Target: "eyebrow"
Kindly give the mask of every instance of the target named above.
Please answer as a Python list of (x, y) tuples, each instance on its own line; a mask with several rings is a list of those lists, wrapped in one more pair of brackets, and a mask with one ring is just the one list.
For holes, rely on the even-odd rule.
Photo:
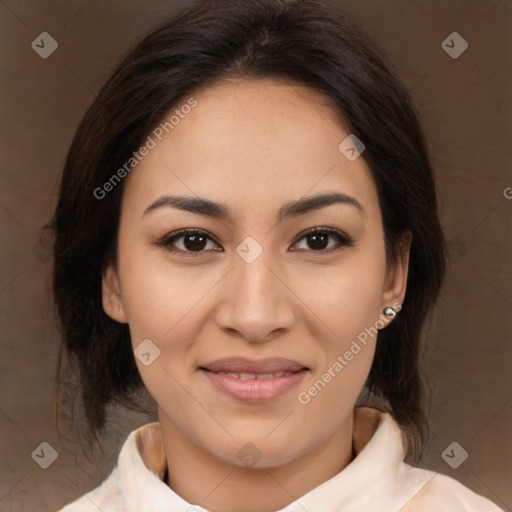
[[(229, 208), (219, 203), (214, 202), (210, 200), (198, 197), (176, 196), (170, 196), (166, 195), (158, 199), (149, 206), (145, 211), (143, 216), (163, 207), (168, 207), (175, 208), (194, 213), (224, 220), (228, 220), (232, 217)], [(340, 204), (352, 206), (363, 214), (366, 212), (360, 202), (355, 198), (343, 193), (327, 193), (311, 196), (287, 203), (280, 208), (277, 216), (279, 221), (289, 218), (294, 217), (335, 204)]]

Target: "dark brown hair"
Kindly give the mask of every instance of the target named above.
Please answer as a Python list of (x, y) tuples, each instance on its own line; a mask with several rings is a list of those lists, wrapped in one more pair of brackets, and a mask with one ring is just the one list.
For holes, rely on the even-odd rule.
[(393, 264), (400, 249), (400, 235), (409, 230), (412, 234), (407, 291), (402, 309), (393, 322), (379, 333), (374, 361), (366, 384), (371, 393), (386, 400), (407, 438), (407, 457), (418, 460), (428, 435), (423, 384), (419, 368), (420, 334), (438, 295), (445, 271), (445, 242), (439, 222), (434, 176), (423, 133), (409, 95), (380, 49), (343, 14), (317, 1), (253, 0), (211, 0), (200, 2), (151, 32), (124, 57), (85, 114), (72, 143), (63, 170), (59, 199), (52, 224), (55, 231), (53, 285), (62, 337), (55, 391), (56, 419), (60, 417), (67, 393), (79, 390), (89, 436), (96, 441), (105, 428), (107, 405), (116, 403), (148, 412), (140, 401), (143, 384), (134, 359), (127, 326), (116, 322), (103, 313), (101, 286), (103, 271), (115, 260), (123, 181), (101, 200), (94, 194), (132, 155), (169, 111), (199, 88), (206, 87), (223, 78), (279, 78), (310, 87), (328, 97), (340, 112), (346, 127), (366, 145), (362, 156), (371, 168), (378, 194), (383, 220), (388, 264)]

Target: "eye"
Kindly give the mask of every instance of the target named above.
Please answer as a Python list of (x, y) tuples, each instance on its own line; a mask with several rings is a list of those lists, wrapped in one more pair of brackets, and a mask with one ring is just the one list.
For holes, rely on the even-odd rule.
[[(301, 234), (296, 243), (296, 244), (304, 239), (306, 247), (291, 250), (311, 250), (314, 252), (318, 252), (335, 250), (343, 246), (353, 246), (355, 242), (351, 238), (339, 231), (333, 228), (323, 227), (314, 227), (316, 228), (311, 228)], [(337, 240), (337, 245), (329, 245), (329, 238)]]
[[(155, 242), (156, 245), (164, 247), (171, 252), (185, 254), (191, 256), (198, 256), (209, 248), (220, 252), (224, 251), (210, 235), (205, 231), (194, 228), (185, 228), (172, 233)], [(354, 245), (354, 240), (341, 232), (333, 228), (323, 227), (315, 227), (309, 229), (301, 234), (294, 245), (299, 244), (303, 239), (307, 247), (299, 247), (291, 250), (309, 250), (315, 252), (329, 252), (337, 249), (343, 246), (350, 246)], [(334, 239), (337, 243), (333, 244), (329, 244), (329, 239)]]
[[(165, 237), (155, 243), (160, 246), (162, 246), (172, 252), (179, 253), (188, 253), (189, 255), (196, 256), (192, 253), (198, 253), (198, 255), (208, 249), (213, 249), (219, 251), (223, 251), (208, 233), (202, 230), (190, 228), (185, 228), (165, 236)], [(212, 242), (209, 248), (208, 246), (208, 242)]]

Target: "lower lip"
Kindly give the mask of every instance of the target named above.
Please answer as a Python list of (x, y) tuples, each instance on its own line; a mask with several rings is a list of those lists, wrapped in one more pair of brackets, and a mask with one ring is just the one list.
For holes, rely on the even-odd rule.
[(205, 370), (200, 370), (206, 375), (216, 388), (235, 399), (249, 403), (259, 403), (271, 400), (276, 398), (295, 387), (305, 376), (308, 371), (304, 369), (287, 376), (283, 376), (270, 379), (256, 379), (242, 380), (223, 373), (216, 373)]

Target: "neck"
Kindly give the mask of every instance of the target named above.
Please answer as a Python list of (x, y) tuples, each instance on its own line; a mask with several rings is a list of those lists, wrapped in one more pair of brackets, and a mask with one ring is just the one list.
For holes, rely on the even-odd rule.
[(272, 512), (283, 508), (342, 471), (355, 457), (352, 442), (353, 417), (351, 413), (335, 432), (312, 450), (285, 464), (264, 468), (249, 468), (225, 462), (193, 441), (177, 428), (175, 424), (164, 414), (159, 414), (161, 429), (167, 460), (166, 482), (172, 490), (189, 503), (198, 505), (213, 512), (223, 512), (235, 510), (239, 512)]

